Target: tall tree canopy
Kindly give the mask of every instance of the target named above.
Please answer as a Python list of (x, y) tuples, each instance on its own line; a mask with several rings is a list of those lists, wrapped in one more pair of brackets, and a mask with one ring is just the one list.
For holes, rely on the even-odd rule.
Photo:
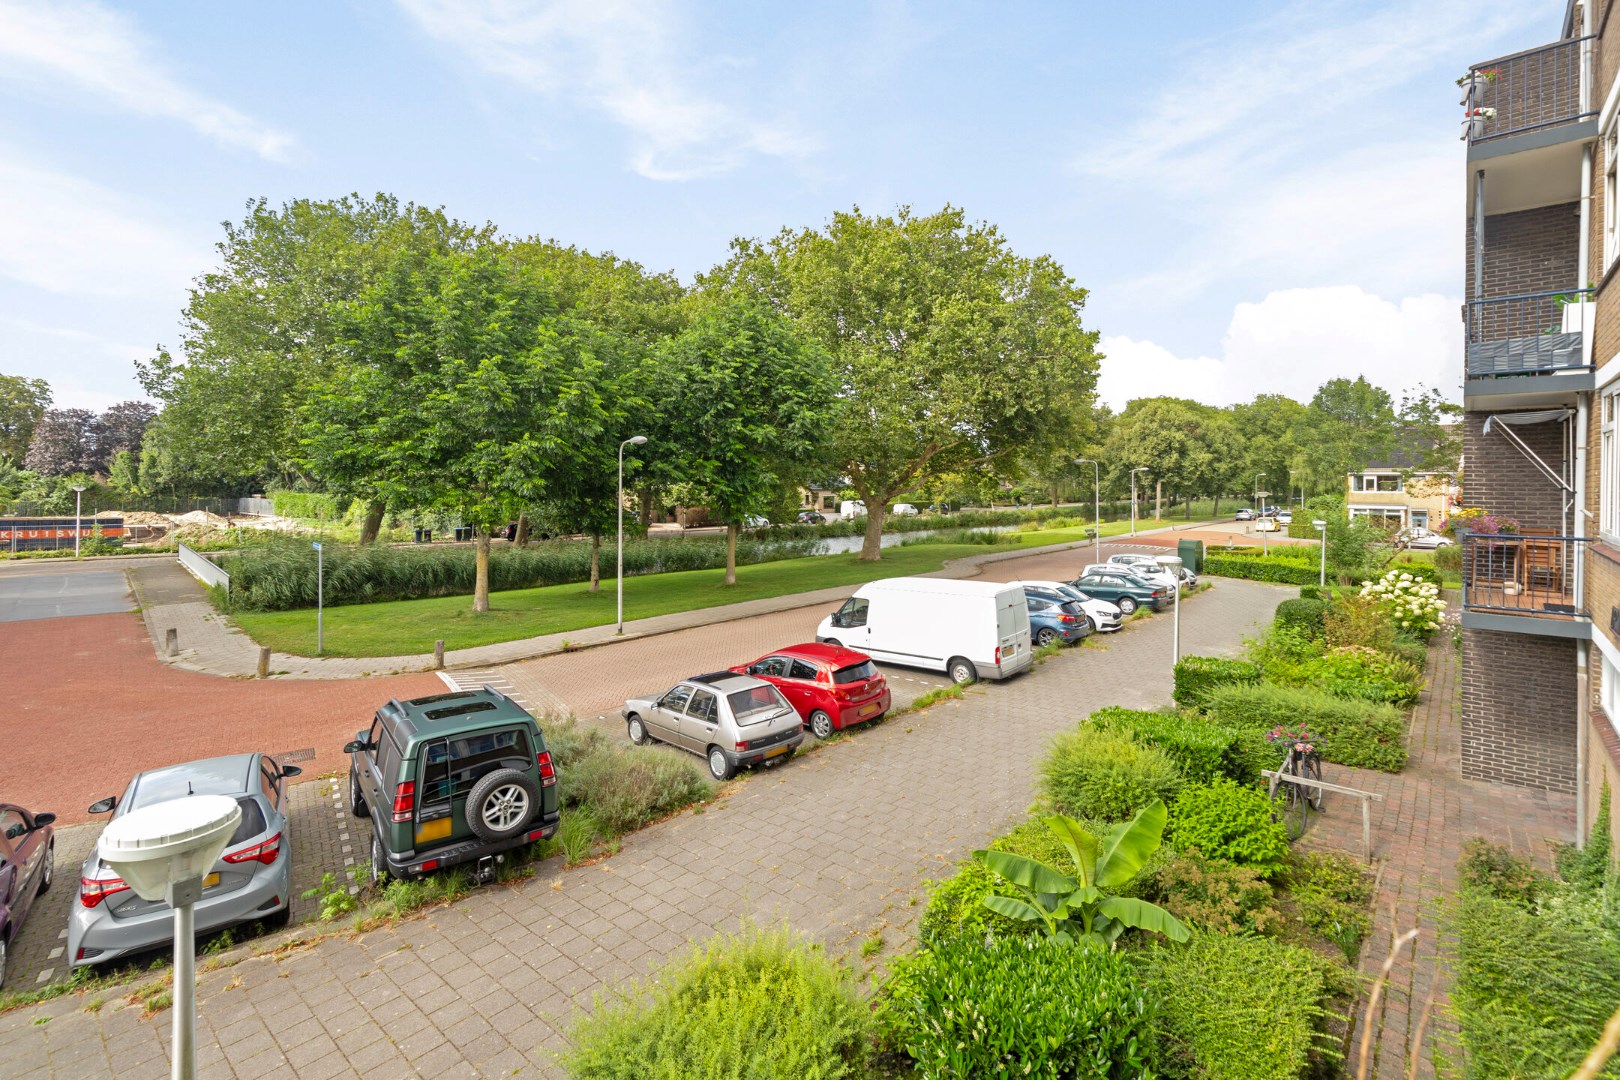
[(1361, 376), (1354, 379), (1334, 378), (1322, 384), (1308, 406), (1307, 415), (1297, 434), (1303, 465), (1320, 488), (1342, 484), (1347, 473), (1363, 468), (1372, 460), (1386, 456), (1395, 448), (1396, 418), (1390, 395)]
[(1162, 483), (1173, 493), (1188, 497), (1219, 496), (1230, 492), (1231, 464), (1239, 455), (1240, 445), (1236, 427), (1227, 411), (1185, 399), (1167, 398), (1134, 399), (1114, 422), (1106, 454), (1111, 488), (1128, 491), (1130, 471), (1141, 467), (1147, 470), (1137, 482), (1151, 485)]
[(35, 426), (51, 404), (52, 396), (49, 385), (45, 380), (6, 375), (0, 375), (0, 456), (16, 464), (27, 454)]
[(35, 425), (24, 465), (27, 470), (44, 475), (64, 475), (76, 473), (93, 473), (102, 468), (102, 460), (97, 447), (98, 417), (93, 411), (82, 409), (52, 409), (44, 412)]
[(1287, 505), (1291, 497), (1289, 490), (1303, 485), (1305, 478), (1298, 441), (1299, 431), (1307, 421), (1307, 407), (1301, 403), (1281, 394), (1260, 394), (1250, 403), (1234, 405), (1230, 410), (1243, 446), (1240, 459), (1233, 462), (1230, 492), (1246, 492), (1254, 490), (1257, 478), (1264, 474), (1262, 483), (1282, 496), (1277, 502)]
[(961, 209), (950, 207), (922, 217), (903, 209), (893, 217), (838, 212), (823, 230), (784, 231), (769, 241), (736, 240), (732, 259), (709, 275), (704, 283), (760, 295), (826, 351), (834, 365), (839, 406), (827, 428), (835, 463), (869, 508), (861, 559), (878, 560), (885, 505), (911, 484), (933, 475), (1075, 442), (1076, 425), (1092, 402), (1097, 372), (1096, 335), (1080, 325), (1086, 295), (1052, 258), (1018, 256), (992, 225), (968, 222)]

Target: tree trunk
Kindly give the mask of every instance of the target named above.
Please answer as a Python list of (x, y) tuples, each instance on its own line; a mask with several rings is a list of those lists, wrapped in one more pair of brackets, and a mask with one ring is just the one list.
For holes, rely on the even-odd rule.
[(517, 527), (514, 539), (514, 545), (523, 546), (529, 544), (531, 528), (530, 521), (526, 513), (520, 513), (517, 523)]
[(1058, 485), (1054, 483), (1049, 487), (1050, 501), (1052, 508), (1058, 507), (1060, 502)]
[(654, 492), (651, 487), (643, 487), (639, 494), (639, 521), (643, 528), (649, 527), (652, 522)]
[(475, 588), (473, 606), (474, 612), (481, 613), (489, 611), (489, 577), (490, 529), (479, 525), (475, 530)]
[(881, 541), (886, 501), (881, 499), (865, 499), (863, 494), (863, 499), (867, 504), (867, 517), (862, 547), (858, 557), (859, 561), (881, 561)]
[(1189, 497), (1184, 497), (1185, 509), (1185, 518), (1190, 521), (1192, 516), (1192, 499)]
[(726, 570), (724, 584), (728, 586), (736, 585), (736, 548), (740, 527), (737, 523), (727, 523), (727, 539)]
[(1221, 500), (1221, 496), (1217, 494), (1214, 498), (1212, 513), (1212, 517), (1217, 518), (1220, 516), (1219, 505)]
[(1156, 481), (1155, 496), (1155, 520), (1163, 520), (1162, 505), (1163, 501), (1162, 480)]
[(600, 590), (600, 559), (601, 537), (597, 534), (592, 534), (591, 541), (590, 581), (589, 591), (594, 594)]
[(386, 509), (386, 503), (381, 500), (371, 500), (368, 504), (359, 539), (359, 544), (366, 545), (374, 543), (378, 538)]

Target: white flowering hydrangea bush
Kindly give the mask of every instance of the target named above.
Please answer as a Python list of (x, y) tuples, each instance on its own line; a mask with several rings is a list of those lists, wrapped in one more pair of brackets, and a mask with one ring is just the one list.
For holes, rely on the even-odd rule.
[(1405, 571), (1391, 570), (1378, 579), (1362, 582), (1360, 597), (1375, 604), (1397, 629), (1420, 635), (1426, 638), (1441, 627), (1446, 604), (1439, 596), (1439, 586), (1417, 578)]

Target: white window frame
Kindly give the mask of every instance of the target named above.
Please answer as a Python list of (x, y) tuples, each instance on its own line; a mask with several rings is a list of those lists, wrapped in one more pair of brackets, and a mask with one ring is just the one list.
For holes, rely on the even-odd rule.
[(1612, 382), (1603, 388), (1598, 397), (1600, 436), (1600, 479), (1598, 495), (1598, 520), (1600, 536), (1610, 543), (1620, 544), (1620, 382)]
[(1603, 154), (1603, 174), (1602, 267), (1605, 272), (1620, 253), (1620, 205), (1616, 201), (1620, 196), (1620, 80), (1616, 80), (1610, 89), (1599, 115), (1600, 143)]
[(1601, 673), (1601, 681), (1599, 699), (1600, 706), (1613, 724), (1620, 730), (1620, 669), (1611, 659), (1607, 651), (1599, 649)]

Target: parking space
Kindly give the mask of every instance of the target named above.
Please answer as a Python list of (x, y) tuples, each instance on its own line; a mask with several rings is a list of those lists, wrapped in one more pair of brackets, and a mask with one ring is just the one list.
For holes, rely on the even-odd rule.
[(134, 610), (135, 604), (123, 571), (104, 571), (6, 576), (0, 588), (0, 622), (14, 622), (109, 614)]

